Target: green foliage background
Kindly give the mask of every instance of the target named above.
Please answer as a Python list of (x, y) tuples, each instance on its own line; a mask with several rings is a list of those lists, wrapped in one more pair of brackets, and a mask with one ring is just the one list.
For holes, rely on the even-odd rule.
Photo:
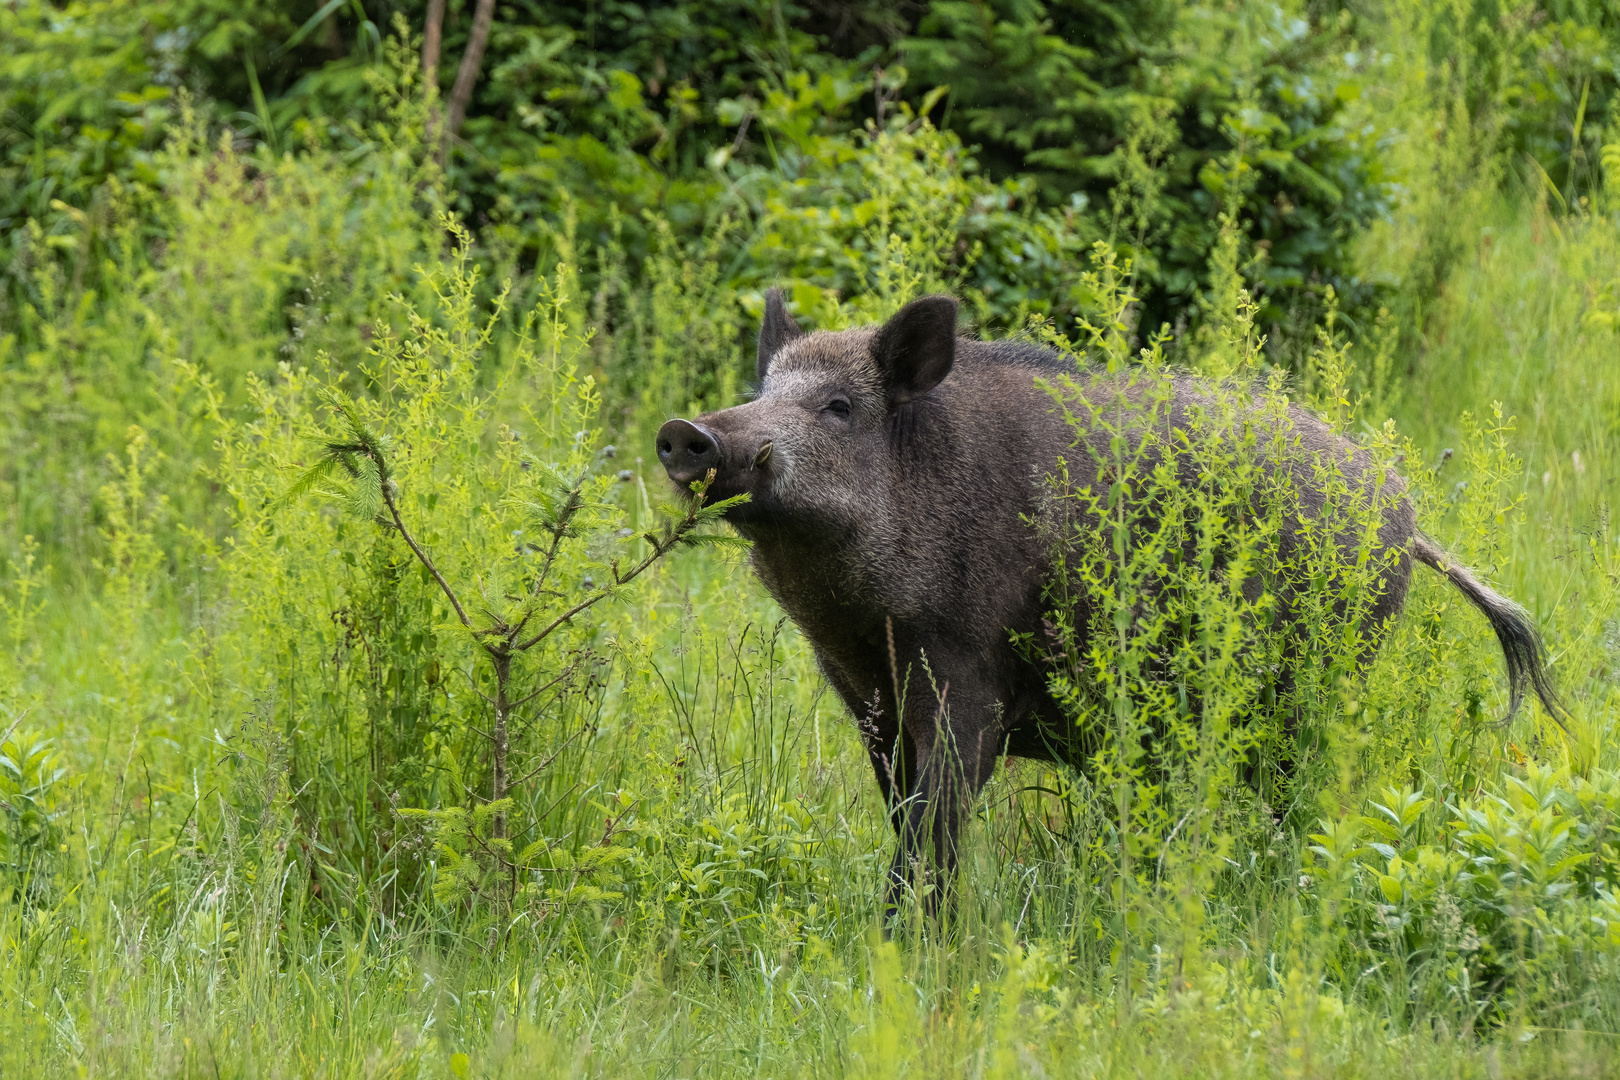
[[(49, 1075), (1009, 1074), (1611, 1074), (1620, 1019), (1620, 757), (1615, 748), (1617, 554), (1611, 506), (1620, 424), (1615, 12), (1603, 4), (915, 3), (499, 4), (466, 125), (445, 154), (432, 132), (475, 8), (451, 0), (435, 94), (419, 68), (424, 3), (21, 2), (0, 5), (0, 990), (0, 1069)], [(1266, 379), (1398, 463), (1430, 534), (1532, 611), (1571, 709), (1567, 736), (1528, 711), (1504, 727), (1501, 658), (1481, 618), (1426, 574), (1370, 671), (1349, 678), (1354, 641), (1322, 641), (1300, 744), (1254, 743), (1214, 703), (1192, 723), (1168, 702), (1152, 768), (1180, 779), (1156, 793), (1127, 724), (1084, 773), (1008, 763), (976, 805), (952, 933), (909, 918), (882, 942), (877, 897), (892, 835), (855, 730), (723, 532), (669, 510), (649, 442), (658, 422), (745, 394), (763, 289), (774, 283), (814, 327), (865, 325), (929, 290), (956, 291), (984, 336), (1025, 333), (1150, 380), (1165, 366)], [(1250, 754), (1299, 754), (1306, 780), (1282, 794), (1246, 783)], [(1080, 702), (1098, 682), (1144, 655), (1127, 640), (1066, 670)], [(1198, 673), (1209, 702), (1251, 696), (1258, 676), (1226, 656)], [(1079, 537), (1075, 549), (1105, 601), (1131, 597)], [(1186, 600), (1242, 634), (1216, 581)], [(497, 701), (505, 714), (507, 785), (494, 781)], [(1156, 573), (1148, 545), (1119, 566)]]

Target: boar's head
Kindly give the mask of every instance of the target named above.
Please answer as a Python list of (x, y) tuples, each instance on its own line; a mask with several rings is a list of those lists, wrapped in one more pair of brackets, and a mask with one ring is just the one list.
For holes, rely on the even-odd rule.
[(946, 296), (928, 296), (909, 303), (882, 327), (805, 334), (787, 312), (777, 289), (768, 292), (757, 352), (758, 393), (751, 402), (689, 419), (671, 419), (657, 435), (657, 453), (671, 480), (683, 490), (713, 469), (716, 477), (706, 496), (710, 502), (747, 493), (750, 499), (727, 515), (746, 535), (762, 528), (849, 530), (867, 523), (893, 476), (896, 433), (951, 370), (956, 348), (956, 301)]

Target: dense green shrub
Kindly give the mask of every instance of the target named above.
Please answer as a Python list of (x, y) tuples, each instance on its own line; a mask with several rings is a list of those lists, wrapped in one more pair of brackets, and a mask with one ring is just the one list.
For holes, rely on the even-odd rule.
[(1222, 213), (1242, 223), (1260, 258), (1251, 270), (1266, 325), (1277, 323), (1302, 294), (1329, 285), (1360, 301), (1346, 242), (1383, 208), (1386, 180), (1376, 148), (1377, 133), (1344, 107), (1360, 93), (1364, 76), (1342, 59), (1353, 41), (1346, 24), (1286, 6), (1230, 8), (1157, 0), (1072, 5), (1013, 1), (993, 4), (933, 3), (904, 48), (909, 67), (924, 84), (948, 84), (951, 124), (982, 145), (981, 160), (994, 177), (1027, 175), (1045, 206), (1075, 206), (1094, 235), (1106, 237), (1134, 260), (1145, 328), (1188, 323), (1207, 284)]
[[(381, 58), (381, 39), (373, 23), (346, 41), (333, 22), (325, 35), (284, 47), (305, 20), (325, 5), (309, 0), (289, 4), (266, 0), (232, 3), (203, 0), (155, 3), (144, 0), (78, 0), (67, 5), (33, 0), (0, 9), (0, 38), (8, 43), (0, 64), (0, 234), (13, 237), (27, 219), (70, 228), (71, 217), (53, 211), (53, 200), (86, 211), (105, 180), (116, 176), (127, 187), (156, 187), (160, 184), (162, 144), (180, 115), (180, 98), (188, 91), (209, 105), (211, 117), (278, 150), (298, 143), (295, 121), (332, 117), (343, 120), (370, 97), (362, 70)], [(320, 132), (341, 133), (343, 128), (328, 120)]]
[[(227, 140), (211, 141), (194, 115), (172, 128), (168, 144), (151, 159), (159, 180), (143, 193), (115, 179), (102, 187), (88, 214), (71, 208), (53, 233), (32, 221), (16, 232), (0, 312), (0, 489), (13, 507), (11, 543), (32, 532), (77, 557), (54, 560), (59, 573), (88, 562), (107, 458), (122, 453), (131, 423), (148, 432), (160, 485), (190, 505), (195, 494), (178, 493), (199, 480), (193, 464), (213, 438), (176, 360), (199, 365), (229, 408), (243, 403), (250, 375), (268, 376), (282, 359), (305, 359), (324, 349), (346, 368), (354, 366), (389, 293), (416, 291), (413, 262), (438, 254), (421, 218), (442, 204), (441, 174), (421, 148), (421, 103), (402, 97), (399, 83), (380, 80), (374, 88), (392, 111), (387, 120), (356, 130), (373, 140), (372, 150), (346, 167), (339, 152), (312, 146), (300, 156), (244, 158)], [(156, 224), (165, 236), (157, 248), (148, 247), (144, 230)], [(158, 200), (158, 209), (142, 211), (140, 199)]]
[[(676, 548), (737, 541), (696, 532), (729, 504), (700, 505), (660, 527), (632, 471), (617, 468), (599, 425), (600, 393), (582, 366), (590, 332), (578, 323), (571, 275), (561, 266), (540, 307), (509, 329), (503, 319), (504, 291), (488, 316), (478, 312), (478, 272), (469, 261), (470, 236), (452, 221), (443, 223), (458, 244), (445, 268), (424, 273), (437, 309), (400, 307), (374, 330), (368, 358), (351, 373), (317, 353), (312, 369), (283, 363), (273, 379), (250, 378), (247, 416), (223, 413), (213, 378), (193, 368), (218, 431), (220, 454), (214, 477), (234, 504), (233, 529), (219, 564), (222, 585), (243, 622), (224, 642), (264, 689), (260, 718), (284, 743), (297, 820), (323, 835), (323, 850), (365, 876), (389, 866), (406, 893), (425, 868), (396, 862), (394, 814), (419, 814), (434, 824), (435, 896), (447, 904), (484, 896), (504, 908), (519, 897), (519, 878), (561, 869), (535, 863), (549, 854), (545, 839), (515, 840), (548, 823), (539, 801), (556, 792), (544, 769), (569, 742), (588, 733), (599, 710), (606, 660), (587, 616), (600, 602), (624, 598), (632, 582)], [(314, 494), (341, 501), (346, 516), (307, 503)], [(344, 386), (358, 381), (368, 393), (353, 398)]]
[[(1394, 115), (1359, 100), (1399, 65), (1427, 69), (1442, 98), (1455, 102), (1495, 173), (1503, 152), (1520, 172), (1545, 172), (1566, 202), (1588, 189), (1615, 79), (1604, 45), (1612, 29), (1603, 8), (1561, 4), (1510, 10), (1496, 5), (1371, 8), (1354, 18), (1313, 9), (1137, 0), (1121, 4), (883, 5), (732, 0), (726, 4), (499, 4), (465, 126), (448, 158), (450, 200), (501, 260), (544, 271), (566, 226), (588, 282), (598, 247), (622, 249), (631, 281), (662, 242), (659, 221), (683, 244), (698, 243), (720, 215), (741, 213), (754, 234), (773, 229), (757, 211), (817, 172), (859, 153), (867, 122), (887, 131), (902, 102), (958, 137), (951, 166), (985, 173), (953, 246), (986, 248), (974, 276), (986, 322), (1012, 328), (1029, 309), (1068, 316), (1085, 308), (1072, 291), (1090, 242), (1103, 237), (1135, 261), (1144, 327), (1199, 321), (1223, 212), (1245, 228), (1244, 262), (1278, 353), (1293, 363), (1328, 285), (1357, 316), (1375, 299), (1352, 261), (1351, 242), (1411, 182), (1387, 152), (1408, 133)], [(176, 5), (97, 0), (62, 9), (33, 0), (0, 12), (0, 33), (14, 44), (0, 71), (1, 262), (27, 264), (27, 220), (39, 222), (47, 245), (86, 246), (94, 286), (102, 239), (79, 228), (71, 210), (93, 213), (109, 178), (140, 219), (142, 238), (161, 234), (162, 145), (190, 91), (210, 123), (277, 156), (318, 144), (365, 156), (376, 144), (357, 119), (388, 111), (372, 79), (399, 27), (421, 34), (425, 1), (372, 10), (361, 2), (225, 5), (209, 0)], [(449, 3), (436, 85), (447, 93), (471, 28), (471, 3)], [(816, 245), (773, 252), (772, 272), (808, 278), (829, 272)], [(1402, 35), (1419, 50), (1397, 56), (1378, 39)], [(10, 269), (12, 291), (28, 276)]]
[(60, 787), (67, 770), (59, 765), (50, 741), (32, 733), (8, 738), (0, 744), (0, 846), (0, 889), (14, 902), (33, 907), (47, 900), (55, 880), (54, 865), (61, 841), (62, 827), (57, 818), (60, 811)]
[(1308, 883), (1354, 927), (1337, 962), (1346, 970), (1393, 962), (1409, 969), (1411, 994), (1456, 993), (1465, 1016), (1499, 1023), (1509, 1011), (1546, 1005), (1541, 996), (1583, 961), (1601, 973), (1620, 961), (1620, 860), (1615, 841), (1620, 812), (1620, 778), (1604, 769), (1583, 777), (1529, 762), (1495, 792), (1471, 796), (1454, 791), (1441, 808), (1422, 791), (1389, 789), (1369, 802), (1366, 813), (1323, 825), (1313, 841)]
[(1439, 6), (1416, 17), (1438, 69), (1433, 75), (1459, 92), (1474, 126), (1489, 132), (1495, 145), (1532, 184), (1544, 177), (1562, 193), (1556, 197), (1568, 202), (1596, 190), (1598, 151), (1620, 81), (1611, 42), (1620, 24), (1612, 4), (1556, 0), (1519, 7), (1489, 0)]
[[(1133, 860), (1167, 858), (1178, 833), (1175, 865), (1193, 867), (1242, 839), (1244, 828), (1271, 829), (1270, 816), (1254, 813), (1256, 798), (1285, 820), (1312, 806), (1332, 770), (1344, 698), (1373, 643), (1365, 620), (1398, 553), (1379, 549), (1377, 533), (1398, 494), (1382, 481), (1394, 453), (1392, 430), (1365, 448), (1370, 486), (1348, 463), (1313, 450), (1292, 418), (1281, 378), (1258, 382), (1252, 301), (1233, 314), (1246, 330), (1202, 358), (1216, 376), (1192, 380), (1166, 363), (1160, 337), (1132, 358), (1122, 316), (1129, 299), (1111, 256), (1104, 254), (1086, 282), (1105, 301), (1102, 317), (1082, 323), (1083, 346), (1068, 350), (1090, 369), (1054, 379), (1049, 391), (1073, 433), (1072, 449), (1052, 479), (1055, 559), (1061, 569), (1049, 587), (1048, 642), (1029, 644), (1055, 669), (1050, 682), (1071, 723), (1088, 736), (1092, 783), (1113, 802), (1116, 829)], [(1184, 417), (1170, 421), (1187, 394), (1196, 394)], [(1342, 397), (1342, 387), (1328, 385), (1328, 401)]]

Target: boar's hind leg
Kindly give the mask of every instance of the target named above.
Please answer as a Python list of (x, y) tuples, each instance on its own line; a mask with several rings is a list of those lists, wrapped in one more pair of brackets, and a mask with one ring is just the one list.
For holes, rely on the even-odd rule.
[(891, 868), (886, 908), (890, 917), (897, 912), (907, 887), (921, 892), (926, 913), (936, 916), (943, 908), (942, 900), (949, 892), (956, 871), (958, 830), (965, 810), (992, 773), (1003, 737), (994, 707), (994, 696), (987, 689), (953, 681), (947, 684), (944, 702), (926, 701), (907, 708), (906, 741), (916, 754), (900, 808), (899, 846)]

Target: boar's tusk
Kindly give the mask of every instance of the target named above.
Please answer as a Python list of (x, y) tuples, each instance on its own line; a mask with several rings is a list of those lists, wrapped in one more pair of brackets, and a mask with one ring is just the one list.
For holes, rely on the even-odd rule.
[(767, 462), (771, 455), (774, 444), (770, 441), (766, 441), (759, 449), (754, 458), (752, 464), (754, 468), (758, 468)]

